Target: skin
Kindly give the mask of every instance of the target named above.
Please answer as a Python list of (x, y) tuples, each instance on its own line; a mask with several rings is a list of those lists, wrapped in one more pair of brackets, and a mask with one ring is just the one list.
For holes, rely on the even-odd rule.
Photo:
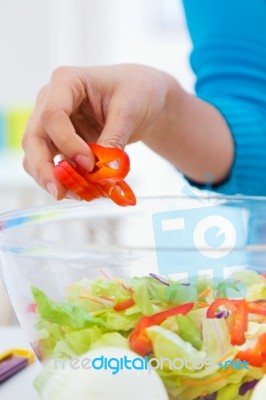
[(125, 64), (120, 65), (97, 67), (60, 67), (54, 71), (49, 82), (38, 94), (34, 110), (27, 125), (22, 142), (25, 154), (24, 161), (24, 168), (36, 181), (41, 186), (59, 200), (74, 195), (67, 192), (63, 185), (58, 182), (53, 173), (54, 156), (60, 154), (80, 165), (89, 171), (93, 169), (95, 160), (86, 143), (95, 142), (107, 147), (118, 147), (124, 149), (127, 144), (141, 141), (169, 161), (188, 177), (199, 183), (204, 183), (207, 176), (212, 176), (213, 183), (224, 181), (230, 172), (234, 156), (234, 144), (229, 128), (219, 111), (209, 104), (186, 92), (173, 77), (166, 73), (146, 66)]

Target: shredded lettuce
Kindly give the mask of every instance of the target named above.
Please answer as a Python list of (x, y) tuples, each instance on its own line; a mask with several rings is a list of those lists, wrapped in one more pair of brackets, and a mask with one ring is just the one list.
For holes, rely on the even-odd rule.
[(189, 302), (193, 302), (197, 300), (198, 291), (196, 286), (192, 285), (193, 284), (187, 285), (183, 285), (182, 283), (178, 282), (174, 282), (165, 289), (165, 298), (167, 301), (171, 301), (177, 303)]
[(229, 331), (225, 319), (216, 319), (218, 318), (210, 319), (204, 318), (202, 321), (202, 338), (203, 342), (202, 349), (206, 352), (207, 356), (212, 358), (217, 362), (226, 356), (228, 360), (233, 354), (233, 347), (231, 344)]
[(150, 297), (149, 294), (148, 288), (145, 280), (138, 279), (135, 284), (134, 287), (134, 294), (133, 299), (134, 297), (135, 302), (142, 314), (146, 315), (150, 315), (154, 314), (155, 311)]
[(191, 360), (196, 359), (202, 359), (206, 357), (206, 353), (198, 350), (192, 346), (192, 344), (184, 340), (177, 334), (159, 326), (154, 326), (146, 329), (149, 338), (152, 339), (154, 356), (159, 359), (161, 358), (167, 358), (171, 360), (178, 358), (186, 359), (186, 357)]
[[(157, 313), (188, 302), (194, 302), (194, 308), (186, 315), (178, 315), (167, 318), (159, 325), (150, 326), (144, 331), (151, 343), (152, 353), (148, 355), (149, 359), (156, 358), (169, 359), (156, 371), (162, 379), (172, 400), (194, 400), (214, 398), (218, 400), (249, 400), (252, 390), (240, 396), (239, 391), (244, 383), (263, 378), (263, 369), (251, 367), (246, 369), (227, 371), (219, 367), (219, 362), (234, 359), (239, 350), (246, 350), (254, 346), (259, 335), (266, 332), (266, 318), (261, 315), (249, 314), (248, 329), (246, 333), (246, 342), (241, 346), (232, 346), (227, 318), (206, 318), (207, 306), (220, 297), (234, 298), (237, 296), (242, 297), (244, 286), (246, 293), (245, 298), (249, 301), (266, 300), (266, 279), (255, 272), (246, 270), (233, 274), (228, 281), (211, 282), (209, 277), (194, 278), (188, 283), (177, 282), (166, 276), (161, 280), (153, 276), (130, 278), (124, 280), (99, 278), (95, 280), (85, 279), (68, 286), (65, 300), (60, 302), (52, 300), (38, 288), (32, 288), (33, 299), (37, 306), (38, 321), (36, 327), (42, 354), (48, 359), (59, 354), (65, 357), (81, 356), (89, 351), (99, 348), (112, 347), (129, 350), (130, 346), (129, 338), (138, 321), (144, 316), (151, 316)], [(168, 363), (176, 359), (189, 360), (204, 360), (201, 368), (191, 365), (173, 369)], [(119, 311), (115, 310), (114, 305), (129, 298), (133, 298), (134, 304)]]
[(103, 327), (107, 327), (107, 325), (100, 319), (92, 316), (86, 311), (82, 308), (67, 303), (53, 302), (40, 290), (36, 288), (32, 288), (33, 297), (37, 305), (37, 309), (39, 314), (43, 319), (61, 326), (68, 327), (76, 329), (80, 329), (95, 325)]
[(98, 311), (93, 314), (96, 315), (96, 316), (107, 324), (110, 330), (119, 331), (125, 331), (125, 332), (129, 331), (134, 328), (141, 315), (139, 312), (134, 314), (128, 315), (125, 313), (121, 312), (116, 312), (116, 311), (112, 309), (110, 310), (104, 310)]
[(202, 346), (202, 338), (200, 330), (197, 323), (195, 319), (189, 315), (177, 315), (176, 317), (178, 325), (178, 331), (179, 335), (183, 340), (192, 344), (197, 350), (201, 350)]

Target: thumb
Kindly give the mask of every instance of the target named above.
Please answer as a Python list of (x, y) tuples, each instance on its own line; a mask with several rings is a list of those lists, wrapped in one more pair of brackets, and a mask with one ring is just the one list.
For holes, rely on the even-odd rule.
[(121, 102), (120, 105), (116, 104), (111, 107), (108, 111), (106, 122), (103, 130), (97, 142), (97, 143), (102, 145), (106, 147), (113, 147), (117, 148), (124, 149), (128, 142), (130, 138), (133, 134), (136, 128), (135, 107), (128, 105), (123, 105), (121, 108)]

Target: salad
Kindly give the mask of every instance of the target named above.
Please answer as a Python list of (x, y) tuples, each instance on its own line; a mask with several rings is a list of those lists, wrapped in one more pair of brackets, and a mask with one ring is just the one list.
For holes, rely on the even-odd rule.
[(156, 370), (165, 385), (170, 399), (187, 400), (250, 400), (254, 388), (265, 372), (266, 362), (266, 278), (253, 271), (247, 270), (232, 274), (230, 281), (213, 282), (209, 277), (202, 277), (189, 283), (178, 281), (152, 274), (148, 276), (123, 279), (111, 279), (106, 276), (94, 280), (84, 279), (68, 286), (64, 302), (58, 302), (51, 299), (40, 288), (32, 287), (33, 301), (28, 310), (36, 314), (36, 328), (39, 340), (35, 347), (40, 359), (50, 359), (60, 354), (67, 358), (76, 357), (94, 349), (106, 347), (114, 347), (132, 351), (145, 359), (169, 360)]

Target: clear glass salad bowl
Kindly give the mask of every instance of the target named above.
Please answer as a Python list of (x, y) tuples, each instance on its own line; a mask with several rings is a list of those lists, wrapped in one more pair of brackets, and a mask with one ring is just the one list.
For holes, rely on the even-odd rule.
[(122, 208), (105, 199), (90, 203), (64, 202), (58, 205), (11, 212), (0, 215), (0, 248), (4, 280), (16, 314), (38, 358), (45, 364), (59, 356), (69, 359), (82, 356), (95, 349), (118, 348), (133, 352), (139, 360), (145, 360), (142, 368), (155, 369), (161, 378), (170, 398), (183, 400), (202, 399), (249, 399), (253, 389), (265, 372), (266, 359), (266, 309), (266, 199), (249, 197), (159, 197), (138, 199), (137, 206)]

